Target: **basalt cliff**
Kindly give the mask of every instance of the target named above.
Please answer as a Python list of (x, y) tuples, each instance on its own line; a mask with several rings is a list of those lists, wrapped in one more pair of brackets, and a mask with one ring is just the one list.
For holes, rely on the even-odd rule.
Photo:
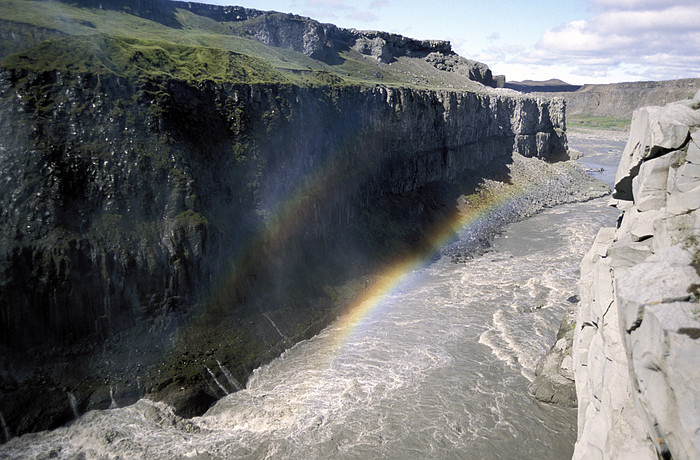
[[(563, 101), (500, 94), (487, 67), (454, 55), (447, 42), (422, 42), (377, 32), (348, 31), (292, 15), (164, 1), (81, 2), (71, 3), (8, 0), (0, 10), (4, 30), (0, 70), (0, 408), (3, 424), (2, 438), (57, 426), (90, 409), (126, 404), (144, 396), (169, 402), (181, 416), (200, 414), (216, 399), (241, 387), (252, 370), (329, 323), (362, 288), (375, 267), (403, 254), (431, 249), (424, 239), (429, 230), (457, 211), (457, 197), (474, 192), (485, 178), (508, 181), (509, 167), (517, 158), (529, 157), (540, 164), (567, 159)], [(570, 200), (585, 197), (559, 173)]]
[(700, 459), (700, 306), (698, 302), (700, 214), (700, 91), (694, 99), (658, 106), (645, 107), (634, 111), (629, 138), (617, 172), (613, 204), (623, 212), (616, 228), (602, 228), (581, 265), (581, 300), (574, 335), (573, 365), (578, 399), (578, 437), (574, 459), (636, 458)]

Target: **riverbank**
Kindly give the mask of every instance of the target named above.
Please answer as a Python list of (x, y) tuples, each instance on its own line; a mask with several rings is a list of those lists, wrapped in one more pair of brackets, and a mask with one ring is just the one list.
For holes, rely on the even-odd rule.
[(458, 262), (482, 253), (489, 247), (491, 240), (508, 225), (535, 215), (544, 209), (567, 203), (580, 202), (607, 195), (610, 191), (607, 185), (588, 174), (587, 168), (574, 160), (551, 163), (535, 158), (527, 158), (514, 153), (512, 163), (508, 164), (509, 175), (501, 180), (486, 179), (478, 187), (473, 195), (460, 197), (458, 204), (459, 213), (466, 218), (475, 213), (483, 213), (483, 217), (459, 230), (457, 240), (447, 245), (441, 250), (442, 254), (451, 256), (453, 261)]

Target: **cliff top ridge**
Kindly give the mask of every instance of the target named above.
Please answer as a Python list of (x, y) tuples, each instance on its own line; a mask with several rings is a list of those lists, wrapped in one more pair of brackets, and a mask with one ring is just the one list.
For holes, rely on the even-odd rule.
[(298, 15), (233, 6), (220, 6), (201, 3), (161, 0), (6, 0), (0, 10), (0, 21), (6, 34), (0, 38), (0, 59), (38, 45), (46, 40), (61, 39), (71, 35), (86, 36), (101, 34), (115, 37), (165, 41), (176, 44), (223, 49), (265, 60), (292, 80), (313, 81), (319, 72), (334, 74), (342, 82), (390, 86), (468, 90), (478, 90), (484, 86), (496, 87), (497, 83), (487, 65), (460, 56), (453, 51), (449, 40), (419, 40), (387, 32), (346, 29)]

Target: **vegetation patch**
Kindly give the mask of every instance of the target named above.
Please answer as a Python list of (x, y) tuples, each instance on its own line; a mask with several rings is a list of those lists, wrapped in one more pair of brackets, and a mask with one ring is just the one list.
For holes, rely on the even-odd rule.
[(631, 121), (630, 119), (621, 119), (610, 117), (594, 115), (572, 114), (567, 115), (567, 130), (576, 132), (574, 131), (581, 129), (613, 130), (618, 131), (625, 131), (629, 129)]
[(71, 36), (66, 38), (46, 40), (33, 48), (7, 57), (2, 61), (2, 66), (9, 70), (21, 70), (37, 73), (56, 70), (72, 74), (115, 75), (126, 78), (140, 80), (158, 80), (173, 79), (196, 83), (206, 81), (238, 83), (285, 82), (285, 78), (268, 63), (256, 58), (222, 49), (175, 44), (170, 42), (123, 37), (112, 37), (100, 34), (92, 36)]

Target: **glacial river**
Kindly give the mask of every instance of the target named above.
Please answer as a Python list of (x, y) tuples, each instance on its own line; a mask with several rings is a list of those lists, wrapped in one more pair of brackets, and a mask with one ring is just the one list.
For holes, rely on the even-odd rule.
[[(338, 320), (312, 339), (299, 343), (271, 363), (256, 370), (243, 390), (220, 400), (205, 416), (183, 421), (175, 418), (166, 406), (142, 400), (130, 407), (87, 413), (70, 426), (15, 439), (0, 447), (0, 457), (72, 458), (81, 452), (88, 458), (170, 458), (399, 459), (555, 459), (570, 458), (575, 440), (576, 412), (536, 402), (528, 393), (538, 359), (552, 344), (568, 299), (577, 293), (578, 265), (601, 225), (613, 225), (618, 212), (606, 207), (607, 197), (585, 203), (560, 206), (508, 227), (485, 255), (457, 265), (445, 257), (410, 274), (356, 327)], [(606, 170), (597, 175), (610, 183), (624, 143), (571, 136), (570, 145), (585, 153), (584, 164)]]

